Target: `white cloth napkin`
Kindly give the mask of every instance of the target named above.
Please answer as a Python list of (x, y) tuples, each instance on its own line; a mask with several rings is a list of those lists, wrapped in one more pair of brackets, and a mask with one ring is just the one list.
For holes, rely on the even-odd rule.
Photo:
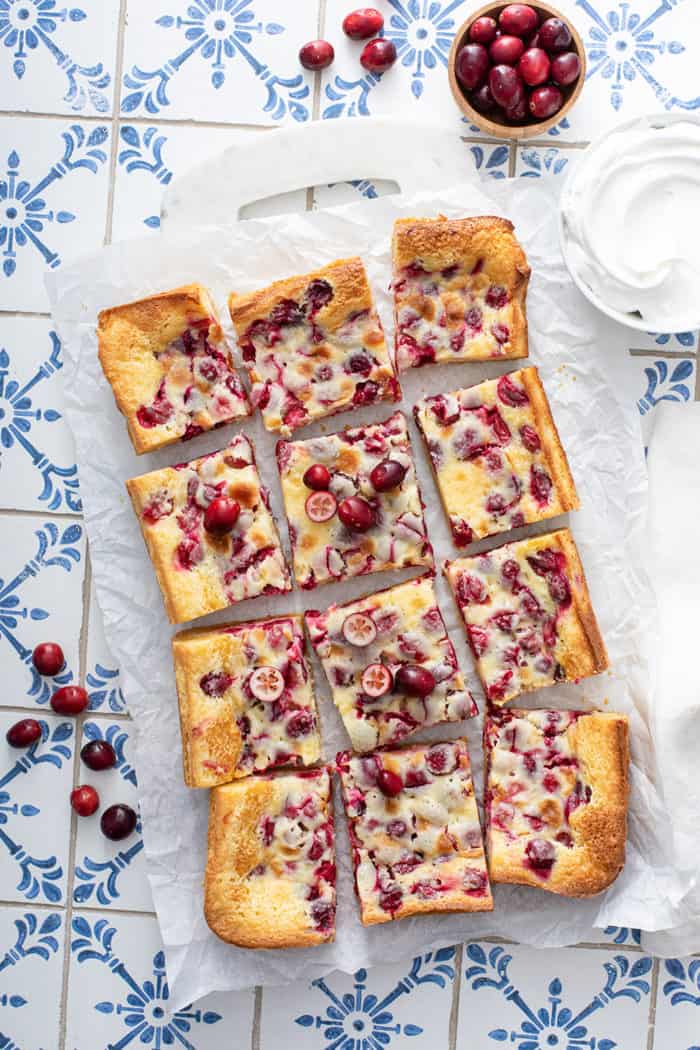
[(643, 935), (644, 948), (661, 955), (684, 955), (700, 951), (700, 543), (700, 403), (658, 405), (653, 414), (654, 420), (648, 448), (650, 572), (658, 603), (660, 628), (655, 702), (653, 706), (654, 736), (668, 810), (675, 816), (673, 828), (677, 868), (695, 873), (690, 890), (676, 911), (678, 920), (671, 930)]

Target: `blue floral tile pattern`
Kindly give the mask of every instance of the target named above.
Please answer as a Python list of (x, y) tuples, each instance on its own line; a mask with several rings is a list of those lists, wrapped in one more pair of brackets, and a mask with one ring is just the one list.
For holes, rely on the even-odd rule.
[(25, 1050), (30, 1047), (52, 1048), (59, 1045), (59, 1016), (64, 940), (64, 916), (60, 911), (0, 908), (0, 1046), (5, 1050)]
[(119, 670), (105, 640), (102, 616), (92, 587), (90, 597), (88, 625), (87, 666), (85, 686), (89, 697), (89, 711), (108, 715), (117, 714), (125, 714), (127, 710), (126, 700), (122, 691)]
[(700, 958), (671, 959), (660, 960), (660, 964), (655, 1020), (655, 1046), (675, 1050), (700, 1050)]
[(694, 389), (695, 361), (691, 359), (684, 359), (677, 362), (659, 359), (645, 365), (644, 372), (647, 382), (645, 394), (638, 400), (639, 414), (644, 415), (662, 401), (670, 401), (681, 402), (690, 400), (693, 395)]

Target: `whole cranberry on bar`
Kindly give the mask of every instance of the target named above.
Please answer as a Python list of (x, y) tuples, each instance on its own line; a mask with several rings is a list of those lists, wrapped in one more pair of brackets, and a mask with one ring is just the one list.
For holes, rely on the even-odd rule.
[(358, 257), (337, 261), (313, 273), (278, 281), (266, 288), (247, 295), (230, 295), (229, 307), (244, 362), (252, 383), (251, 400), (260, 408), (266, 429), (288, 436), (297, 429), (319, 419), (379, 401), (400, 399), (401, 393), (362, 262)]
[(502, 218), (482, 216), (468, 219), (445, 219), (408, 218), (395, 221), (392, 246), (396, 360), (399, 372), (425, 364), (527, 357), (528, 347), (525, 301), (530, 272), (525, 253), (513, 233), (513, 224)]
[(399, 750), (385, 750), (362, 756), (342, 751), (336, 759), (350, 831), (353, 864), (362, 924), (372, 925), (423, 913), (491, 911), (493, 907), (466, 740), (457, 740)]
[(210, 797), (207, 862), (204, 889), (204, 914), (209, 927), (221, 940), (246, 948), (279, 948), (313, 946), (335, 940), (336, 875), (331, 784), (328, 768), (270, 775), (262, 774), (212, 789)]
[(487, 699), (495, 705), (502, 705), (524, 692), (601, 673), (609, 667), (606, 649), (592, 608), (582, 565), (572, 535), (567, 528), (508, 544), (485, 553), (444, 563), (444, 571), (464, 620), (468, 639)]
[(574, 483), (537, 368), (529, 367), (475, 386), (425, 398), (414, 406), (415, 419), (425, 441), (442, 501), (450, 523), (456, 546), (462, 547), (482, 538), (579, 508), (579, 503)]
[(490, 712), (483, 729), (486, 764), (485, 802), (489, 871), (493, 882), (526, 884), (570, 897), (588, 897), (604, 891), (624, 867), (629, 778), (628, 721), (625, 715), (593, 712), (507, 709)]
[(343, 605), (332, 605), (324, 611), (310, 611), (305, 614), (308, 633), (326, 674), (333, 697), (355, 750), (367, 751), (384, 744), (396, 743), (417, 730), (444, 722), (456, 721), (476, 715), (476, 706), (459, 669), (455, 652), (438, 606), (432, 575), (426, 575)]
[(291, 614), (270, 619), (187, 630), (174, 635), (173, 654), (179, 702), (185, 784), (191, 787), (210, 787), (274, 767), (312, 765), (320, 756), (320, 737), (311, 673), (306, 658), (301, 615)]
[(194, 619), (248, 598), (283, 593), (292, 588), (274, 520), (270, 511), (267, 491), (261, 483), (255, 463), (253, 446), (247, 437), (239, 434), (222, 450), (189, 462), (161, 469), (129, 480), (126, 484), (156, 573), (170, 621), (176, 623)]
[(250, 414), (250, 405), (226, 343), (209, 293), (200, 285), (192, 284), (140, 300), (100, 311), (97, 330), (100, 362), (113, 391), (117, 406), (124, 416), (135, 451), (141, 454), (196, 435)]

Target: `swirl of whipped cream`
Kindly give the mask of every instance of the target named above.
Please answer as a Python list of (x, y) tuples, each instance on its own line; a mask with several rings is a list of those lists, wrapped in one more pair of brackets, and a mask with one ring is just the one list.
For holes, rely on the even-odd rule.
[(609, 307), (638, 317), (656, 331), (679, 331), (699, 326), (700, 318), (700, 124), (685, 119), (660, 127), (645, 119), (610, 134), (586, 152), (563, 192), (562, 207), (568, 262), (580, 279)]

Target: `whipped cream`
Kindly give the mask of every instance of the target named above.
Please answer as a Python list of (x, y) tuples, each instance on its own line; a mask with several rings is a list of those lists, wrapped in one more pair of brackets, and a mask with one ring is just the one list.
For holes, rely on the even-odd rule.
[(562, 203), (567, 260), (575, 275), (607, 306), (642, 320), (651, 330), (678, 331), (699, 327), (700, 313), (700, 124), (684, 119), (656, 128), (650, 120), (642, 120), (610, 134), (586, 152), (565, 188)]

